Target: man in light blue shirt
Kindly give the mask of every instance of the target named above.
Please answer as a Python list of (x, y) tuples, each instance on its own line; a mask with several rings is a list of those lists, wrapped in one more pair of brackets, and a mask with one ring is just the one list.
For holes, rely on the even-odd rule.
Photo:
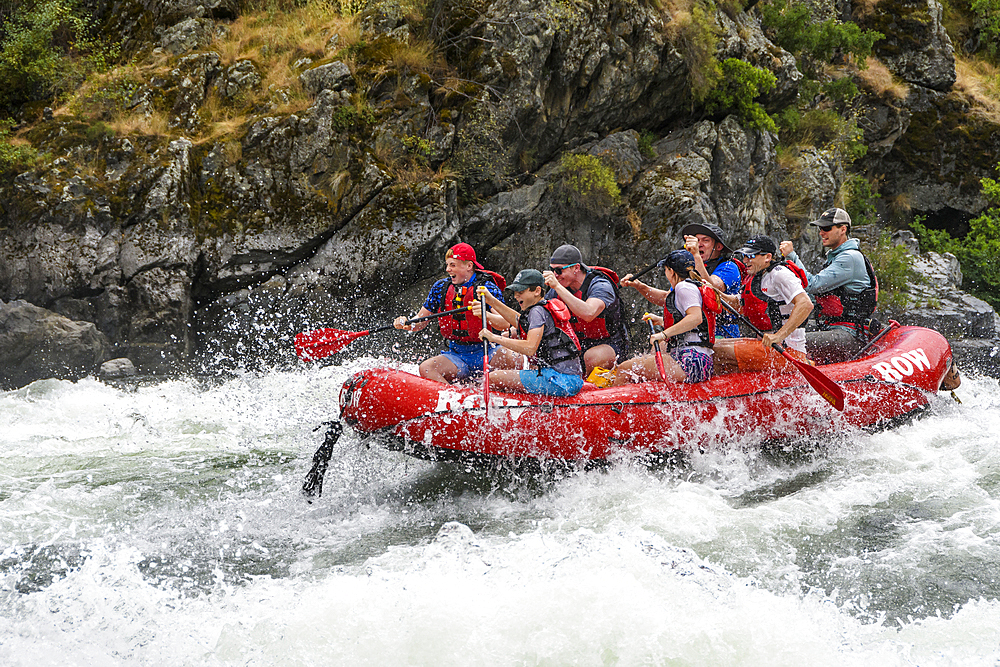
[(820, 330), (807, 333), (807, 346), (814, 361), (820, 365), (848, 360), (865, 344), (870, 336), (868, 330), (877, 302), (878, 282), (870, 262), (861, 251), (857, 239), (850, 238), (851, 218), (845, 210), (831, 207), (819, 219), (808, 223), (818, 228), (822, 244), (828, 250), (823, 268), (815, 275), (809, 272), (796, 254), (791, 241), (783, 241), (780, 246), (781, 253), (805, 271), (808, 281), (807, 292), (817, 304), (817, 320)]

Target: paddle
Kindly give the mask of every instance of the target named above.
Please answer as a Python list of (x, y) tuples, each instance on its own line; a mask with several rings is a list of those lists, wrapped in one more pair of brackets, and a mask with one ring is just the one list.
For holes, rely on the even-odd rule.
[[(489, 416), (489, 339), (483, 338), (483, 353), (484, 397), (485, 411), (485, 415), (488, 420)], [(482, 322), (482, 326), (484, 330), (488, 330), (487, 307), (485, 295), (481, 293), (480, 299)]]
[(658, 266), (659, 260), (646, 267), (638, 273), (632, 276), (631, 280), (636, 280), (648, 273)]
[(301, 491), (307, 499), (316, 496), (321, 496), (323, 479), (333, 452), (333, 449), (343, 430), (343, 425), (337, 421), (330, 421), (316, 427), (314, 431), (324, 426), (329, 426), (322, 444), (315, 453), (313, 457), (313, 464), (306, 476)]
[[(318, 360), (340, 351), (355, 339), (371, 334), (395, 328), (393, 323), (370, 330), (355, 332), (326, 328), (300, 333), (295, 336), (294, 345), (296, 355), (304, 361), (313, 361)], [(460, 308), (448, 310), (406, 320), (404, 324), (408, 325), (449, 315), (469, 310), (472, 306), (465, 306)]]
[[(655, 354), (656, 365), (661, 379), (661, 381), (667, 382), (667, 377), (658, 340), (653, 342), (653, 347)], [(647, 320), (650, 328), (651, 334), (656, 333), (652, 320)]]
[(900, 326), (898, 322), (894, 320), (889, 320), (889, 323), (849, 360), (853, 361), (859, 359), (873, 347), (877, 342), (894, 328)]
[[(810, 385), (814, 389), (838, 411), (843, 411), (845, 406), (845, 397), (842, 388), (816, 368), (800, 361), (791, 356), (781, 345), (775, 343), (771, 346), (787, 360), (794, 365), (805, 378)], [(738, 319), (750, 328), (757, 336), (762, 338), (764, 334), (757, 328), (744, 316), (726, 302), (722, 297), (722, 293), (716, 288), (712, 286), (719, 295), (718, 302)]]

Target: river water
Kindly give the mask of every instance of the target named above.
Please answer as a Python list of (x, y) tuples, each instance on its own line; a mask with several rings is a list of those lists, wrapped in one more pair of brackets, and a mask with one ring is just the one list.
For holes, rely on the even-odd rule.
[(351, 433), (339, 441), (320, 499), (308, 504), (298, 491), (323, 433), (312, 429), (335, 415), (339, 386), (351, 372), (377, 361), (365, 358), (347, 365), (253, 374), (222, 380), (186, 379), (112, 386), (94, 381), (43, 381), (0, 395), (0, 665), (490, 665), (999, 665), (1000, 643), (1000, 389), (996, 380), (966, 375), (957, 403), (942, 393), (922, 419), (880, 434), (850, 433), (818, 443), (812, 453), (783, 456), (741, 449), (737, 433), (728, 451), (695, 455), (684, 468), (651, 470), (631, 463), (549, 479), (482, 476), (367, 446)]

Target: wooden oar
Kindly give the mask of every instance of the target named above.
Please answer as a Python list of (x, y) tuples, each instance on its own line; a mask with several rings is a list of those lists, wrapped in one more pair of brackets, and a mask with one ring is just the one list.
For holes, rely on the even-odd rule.
[[(296, 355), (304, 361), (313, 361), (321, 359), (340, 351), (355, 339), (371, 334), (395, 328), (393, 323), (375, 329), (355, 332), (326, 328), (300, 333), (295, 336), (294, 345)], [(407, 325), (450, 315), (469, 310), (472, 306), (465, 306), (460, 308), (435, 313), (421, 317), (412, 318), (405, 321)]]
[[(816, 368), (792, 357), (782, 345), (773, 342), (772, 347), (787, 360), (794, 365), (805, 378), (810, 385), (814, 389), (838, 411), (843, 411), (845, 406), (845, 396), (842, 388)], [(762, 338), (764, 334), (745, 317), (723, 299), (720, 291), (713, 286), (718, 294), (720, 304), (728, 310), (738, 319), (750, 328), (757, 336)]]
[[(664, 364), (658, 341), (653, 341), (653, 347), (655, 354), (656, 365), (662, 382), (666, 382), (667, 378)], [(656, 333), (652, 320), (647, 320), (649, 324), (651, 334)]]

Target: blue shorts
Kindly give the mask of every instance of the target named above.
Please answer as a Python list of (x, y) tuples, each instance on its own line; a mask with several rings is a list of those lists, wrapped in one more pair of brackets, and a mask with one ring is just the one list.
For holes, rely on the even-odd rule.
[(541, 369), (529, 369), (520, 371), (519, 376), (522, 384), (528, 393), (560, 397), (565, 396), (572, 396), (578, 393), (583, 385), (583, 379), (580, 375), (560, 373), (551, 368), (543, 368)]
[[(442, 352), (441, 355), (454, 363), (458, 370), (457, 379), (463, 379), (481, 376), (483, 372), (483, 344), (464, 344), (449, 342), (449, 349)], [(496, 345), (490, 345), (490, 359), (496, 350)]]
[(713, 356), (706, 351), (696, 348), (688, 347), (671, 351), (670, 355), (680, 366), (686, 375), (685, 383), (696, 383), (706, 381), (712, 377), (714, 366)]

